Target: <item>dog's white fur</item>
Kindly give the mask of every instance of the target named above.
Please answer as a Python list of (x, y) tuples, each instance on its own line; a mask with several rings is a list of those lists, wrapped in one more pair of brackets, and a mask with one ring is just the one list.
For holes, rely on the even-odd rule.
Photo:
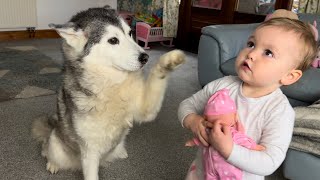
[[(161, 56), (158, 63), (152, 68), (146, 80), (141, 70), (141, 66), (138, 61), (139, 52), (143, 52), (143, 49), (137, 45), (129, 35), (130, 28), (121, 20), (122, 25), (125, 30), (125, 34), (117, 27), (110, 25), (105, 26), (107, 32), (102, 38), (100, 42), (92, 47), (89, 54), (84, 58), (82, 67), (85, 72), (82, 81), (84, 87), (88, 87), (96, 95), (89, 97), (81, 93), (76, 94), (75, 103), (84, 114), (78, 113), (74, 114), (74, 126), (76, 133), (82, 140), (80, 144), (80, 155), (76, 155), (67, 148), (56, 135), (56, 131), (53, 129), (48, 140), (44, 145), (42, 153), (47, 159), (47, 170), (54, 174), (60, 169), (83, 169), (84, 176), (86, 180), (97, 180), (100, 160), (109, 161), (119, 158), (127, 158), (128, 154), (125, 148), (125, 138), (134, 122), (147, 122), (151, 121), (155, 118), (161, 107), (167, 85), (168, 73), (184, 62), (185, 55), (177, 49)], [(86, 40), (85, 32), (81, 30), (75, 32), (71, 29), (58, 29), (59, 33), (74, 50), (65, 56), (70, 59), (75, 59), (83, 51)], [(118, 38), (121, 43), (116, 46), (108, 44), (107, 41), (114, 36)], [(33, 130), (35, 135), (37, 130)]]

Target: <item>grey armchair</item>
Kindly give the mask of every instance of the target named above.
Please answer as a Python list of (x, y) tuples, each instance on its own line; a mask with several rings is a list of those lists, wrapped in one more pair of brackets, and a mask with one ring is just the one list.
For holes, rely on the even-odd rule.
[[(203, 86), (209, 82), (227, 75), (236, 75), (234, 66), (236, 57), (239, 52), (245, 45), (250, 34), (254, 31), (258, 24), (234, 24), (230, 25), (216, 25), (203, 27), (198, 50), (198, 76), (200, 84)], [(292, 106), (306, 106), (320, 99), (320, 69), (312, 68), (306, 71), (301, 79), (295, 84), (282, 88), (283, 92), (288, 98)], [(310, 154), (289, 149), (284, 165), (283, 171), (286, 178), (295, 180), (298, 179), (309, 180), (320, 179), (320, 157), (317, 157)], [(320, 20), (320, 16), (303, 14), (298, 16), (300, 20), (305, 21), (313, 22), (313, 20)], [(320, 33), (320, 29), (318, 25), (318, 30)]]

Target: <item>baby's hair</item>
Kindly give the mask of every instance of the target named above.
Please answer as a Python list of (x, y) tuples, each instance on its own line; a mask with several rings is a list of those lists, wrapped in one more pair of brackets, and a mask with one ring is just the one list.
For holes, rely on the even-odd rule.
[(298, 20), (286, 18), (273, 18), (271, 19), (266, 21), (260, 24), (256, 29), (269, 26), (279, 27), (287, 31), (292, 31), (298, 35), (300, 35), (301, 44), (303, 44), (304, 52), (302, 52), (302, 59), (301, 59), (299, 64), (297, 67), (298, 70), (304, 71), (309, 68), (312, 62), (315, 58), (317, 53), (317, 43), (315, 39), (314, 33), (311, 27), (311, 25)]

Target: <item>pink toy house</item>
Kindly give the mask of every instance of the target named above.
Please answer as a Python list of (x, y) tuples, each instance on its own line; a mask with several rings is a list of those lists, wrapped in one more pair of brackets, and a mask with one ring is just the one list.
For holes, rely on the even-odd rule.
[[(136, 25), (136, 42), (143, 41), (145, 44), (143, 48), (146, 49), (150, 49), (150, 47), (148, 47), (148, 43), (151, 42), (160, 42), (162, 45), (170, 47), (173, 47), (172, 43), (173, 39), (174, 38), (163, 37), (163, 31), (162, 27), (152, 27), (148, 24), (143, 22), (137, 22)], [(168, 45), (164, 44), (163, 41), (170, 41), (170, 44)]]

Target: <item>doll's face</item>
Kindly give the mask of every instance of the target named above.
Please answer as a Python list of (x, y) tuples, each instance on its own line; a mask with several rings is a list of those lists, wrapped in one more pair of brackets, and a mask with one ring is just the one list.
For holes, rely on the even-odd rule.
[(206, 115), (206, 119), (210, 122), (213, 122), (219, 119), (223, 121), (223, 125), (224, 124), (228, 126), (233, 126), (236, 122), (236, 113), (226, 113), (228, 114), (214, 115)]

